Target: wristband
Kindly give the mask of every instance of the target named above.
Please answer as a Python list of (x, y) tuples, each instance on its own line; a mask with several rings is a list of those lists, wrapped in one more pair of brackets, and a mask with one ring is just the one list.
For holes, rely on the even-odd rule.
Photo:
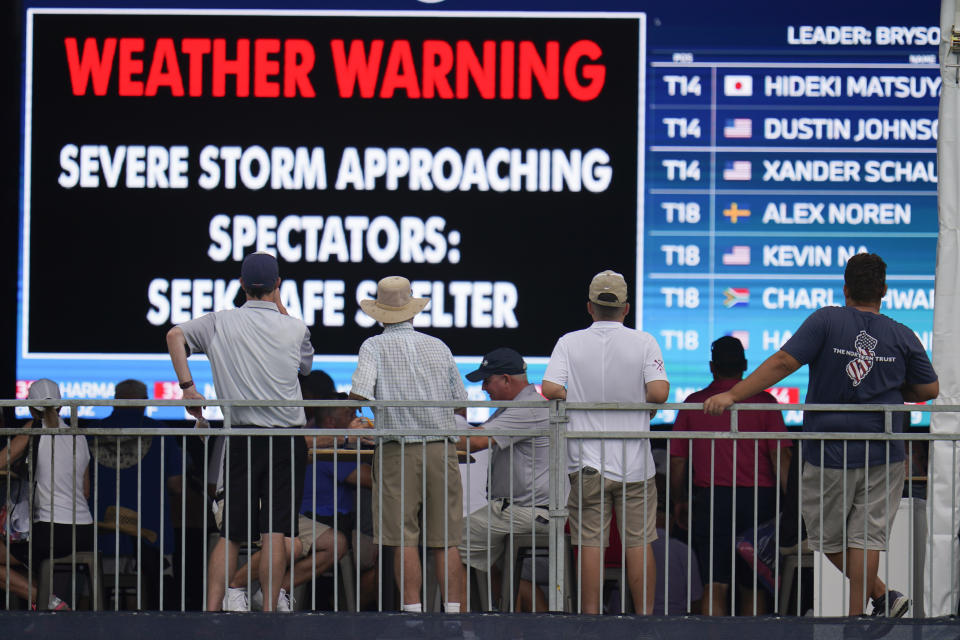
[(179, 383), (179, 387), (183, 390), (187, 389), (194, 385), (194, 381), (192, 379), (185, 382), (181, 382)]

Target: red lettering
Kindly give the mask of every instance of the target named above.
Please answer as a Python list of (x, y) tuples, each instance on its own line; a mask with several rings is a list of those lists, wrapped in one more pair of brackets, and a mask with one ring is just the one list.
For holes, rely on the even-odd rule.
[(559, 99), (559, 42), (551, 41), (546, 43), (546, 63), (542, 60), (533, 41), (521, 41), (519, 48), (518, 89), (517, 94), (519, 99), (528, 100), (532, 98), (532, 79), (535, 74), (539, 86), (545, 98), (551, 100)]
[(430, 99), (437, 95), (443, 99), (450, 99), (454, 97), (453, 91), (447, 77), (453, 68), (454, 62), (454, 56), (453, 49), (448, 42), (440, 40), (426, 40), (423, 44), (423, 68), (422, 72), (423, 98)]
[(279, 39), (254, 39), (254, 97), (280, 97), (280, 87), (278, 82), (267, 80), (271, 76), (275, 76), (279, 73), (280, 65), (279, 61), (270, 59), (268, 55), (280, 53), (281, 45)]
[(512, 41), (502, 41), (501, 45), (500, 66), (501, 70), (500, 79), (500, 99), (513, 99), (514, 95), (514, 65), (515, 43)]
[(131, 79), (134, 74), (143, 74), (143, 60), (133, 58), (134, 53), (144, 52), (144, 38), (128, 38), (119, 39), (118, 74), (118, 96), (143, 96), (143, 81)]
[(148, 76), (144, 96), (156, 96), (158, 87), (163, 86), (169, 87), (172, 96), (181, 97), (185, 94), (173, 39), (169, 38), (159, 38), (156, 43), (150, 70)]
[(420, 97), (420, 91), (417, 80), (416, 69), (414, 65), (410, 44), (408, 40), (395, 40), (392, 45), (389, 56), (387, 61), (381, 86), (380, 97), (386, 99), (392, 98), (394, 93), (398, 89), (406, 90), (408, 98), (415, 99)]
[(483, 61), (481, 65), (470, 42), (465, 40), (461, 40), (456, 43), (456, 99), (466, 99), (469, 95), (468, 79), (472, 78), (482, 98), (487, 99), (494, 99), (496, 95), (496, 42), (487, 40), (483, 44)]
[(202, 96), (203, 88), (202, 82), (203, 76), (203, 57), (211, 52), (211, 43), (210, 39), (200, 38), (184, 38), (181, 43), (181, 51), (188, 55), (189, 96), (196, 97)]
[(384, 41), (380, 39), (371, 41), (369, 57), (365, 53), (363, 40), (351, 40), (349, 56), (345, 55), (344, 40), (331, 40), (331, 49), (340, 98), (348, 98), (353, 96), (355, 85), (359, 85), (361, 98), (373, 98), (375, 93), (379, 69), (384, 47)]
[(84, 95), (87, 90), (88, 82), (92, 81), (94, 94), (101, 97), (107, 93), (117, 42), (117, 38), (105, 38), (102, 53), (97, 51), (97, 42), (95, 38), (89, 37), (84, 40), (82, 57), (78, 50), (77, 39), (71, 37), (64, 40), (72, 91), (74, 95)]
[(213, 39), (212, 70), (212, 95), (216, 97), (225, 97), (226, 75), (234, 75), (236, 79), (236, 89), (235, 96), (240, 97), (249, 97), (249, 91), (250, 43), (249, 39), (238, 39), (236, 43), (236, 59), (226, 59), (226, 40), (222, 38)]
[(571, 96), (577, 100), (588, 101), (595, 99), (604, 87), (606, 67), (601, 64), (584, 64), (582, 70), (583, 78), (589, 81), (585, 84), (581, 84), (577, 73), (578, 62), (583, 58), (587, 58), (592, 61), (598, 60), (602, 55), (602, 50), (595, 42), (588, 40), (578, 40), (568, 50), (564, 58), (563, 71), (564, 83)]
[(316, 56), (313, 46), (309, 41), (301, 39), (290, 39), (285, 41), (284, 52), (284, 97), (290, 98), (296, 96), (297, 92), (302, 96), (311, 98), (315, 97), (315, 91), (308, 76), (314, 65)]

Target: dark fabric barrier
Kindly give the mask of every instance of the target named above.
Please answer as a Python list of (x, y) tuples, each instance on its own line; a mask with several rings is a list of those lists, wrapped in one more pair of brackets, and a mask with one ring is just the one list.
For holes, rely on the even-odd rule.
[(49, 613), (8, 612), (0, 614), (0, 627), (5, 638), (42, 638), (46, 640), (84, 640), (96, 638), (123, 638), (230, 639), (263, 638), (301, 640), (305, 638), (382, 640), (424, 638), (478, 640), (635, 640), (639, 638), (654, 640), (742, 640), (746, 638), (776, 638), (780, 640), (884, 639), (893, 640), (953, 640), (960, 636), (960, 619), (954, 617), (916, 621), (908, 620), (768, 617), (758, 618), (649, 617), (615, 616), (600, 617), (544, 614), (469, 614), (461, 615), (378, 613), (211, 614), (193, 613), (98, 613), (76, 612)]

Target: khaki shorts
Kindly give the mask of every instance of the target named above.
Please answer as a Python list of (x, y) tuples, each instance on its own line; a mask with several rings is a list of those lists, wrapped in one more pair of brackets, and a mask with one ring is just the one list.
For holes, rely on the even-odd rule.
[[(426, 546), (436, 548), (457, 546), (461, 542), (463, 526), (461, 478), (455, 442), (412, 443), (387, 442), (374, 454), (373, 475), (373, 540), (387, 546), (416, 546), (420, 544), (421, 520), (425, 523)], [(404, 457), (401, 475), (401, 449)], [(378, 511), (382, 502), (382, 521)]]
[[(846, 469), (823, 468), (808, 463), (804, 465), (802, 475), (802, 513), (810, 547), (825, 553), (838, 553), (847, 548), (874, 550), (885, 550), (887, 545), (887, 531), (892, 525), (900, 503), (905, 477), (905, 468), (902, 462), (891, 463), (888, 471), (884, 465)], [(822, 496), (824, 523), (820, 521), (821, 507)], [(846, 523), (846, 541), (844, 541), (844, 523)], [(821, 469), (824, 474), (821, 492)]]
[[(354, 528), (348, 543), (349, 547), (353, 552), (354, 560), (362, 572), (375, 566), (378, 553), (377, 547), (370, 536), (360, 533)], [(299, 518), (299, 538), (301, 545), (299, 559), (304, 558), (311, 555), (316, 539), (333, 528), (301, 514)]]
[(311, 554), (316, 539), (332, 528), (324, 523), (318, 522), (300, 513), (298, 523), (299, 533), (298, 537), (301, 544), (301, 551), (298, 558), (302, 558)]
[[(582, 545), (590, 547), (606, 547), (609, 543), (612, 508), (616, 511), (620, 535), (627, 548), (643, 546), (657, 539), (656, 524), (657, 491), (654, 477), (644, 481), (623, 483), (619, 481), (604, 479), (596, 469), (586, 467), (580, 471), (570, 474), (570, 492), (567, 505), (572, 545), (581, 544), (580, 536), (582, 531)], [(581, 476), (583, 487), (582, 510), (580, 504)], [(624, 514), (624, 494), (626, 507)], [(601, 495), (603, 503), (601, 511)]]

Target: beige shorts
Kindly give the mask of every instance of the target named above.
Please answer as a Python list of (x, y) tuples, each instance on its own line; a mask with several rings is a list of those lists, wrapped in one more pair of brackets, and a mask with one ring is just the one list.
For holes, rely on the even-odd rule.
[[(415, 546), (420, 545), (421, 521), (425, 523), (426, 546), (436, 548), (456, 546), (461, 542), (463, 526), (461, 477), (455, 443), (442, 441), (425, 443), (411, 443), (387, 442), (374, 454), (372, 499), (374, 540), (388, 546)], [(404, 458), (401, 472), (401, 450)], [(382, 516), (378, 513), (382, 502)]]
[[(902, 462), (890, 463), (889, 471), (884, 465), (846, 469), (823, 468), (809, 463), (804, 464), (802, 475), (802, 512), (810, 547), (825, 553), (837, 553), (849, 548), (885, 550), (887, 545), (887, 531), (892, 525), (900, 503), (905, 477), (905, 468)], [(846, 526), (846, 541), (844, 541), (844, 522)], [(823, 518), (821, 523), (821, 497)]]
[[(586, 547), (608, 547), (612, 509), (616, 511), (620, 535), (627, 548), (643, 546), (657, 539), (656, 524), (657, 491), (654, 477), (644, 481), (626, 483), (602, 478), (597, 470), (587, 467), (570, 475), (570, 492), (567, 505), (572, 544), (577, 545), (581, 543)], [(583, 497), (581, 502), (581, 475)]]
[(298, 523), (299, 534), (298, 537), (301, 548), (299, 558), (307, 557), (312, 551), (316, 539), (326, 532), (331, 530), (331, 527), (323, 523), (319, 522), (300, 513)]
[[(352, 551), (355, 563), (359, 565), (360, 570), (364, 571), (371, 568), (375, 565), (378, 553), (377, 547), (373, 542), (372, 537), (359, 532), (354, 528), (347, 544)], [(300, 553), (298, 559), (311, 555), (315, 541), (325, 533), (332, 530), (332, 527), (301, 514), (299, 518), (299, 529)]]

